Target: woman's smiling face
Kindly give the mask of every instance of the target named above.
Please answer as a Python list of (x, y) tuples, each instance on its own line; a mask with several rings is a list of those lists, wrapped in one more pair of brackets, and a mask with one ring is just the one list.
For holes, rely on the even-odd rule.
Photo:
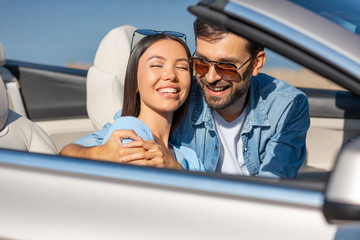
[(157, 112), (172, 112), (179, 108), (185, 101), (189, 93), (191, 84), (190, 67), (187, 54), (183, 46), (179, 43), (173, 40), (166, 39), (164, 40), (159, 40), (147, 49), (139, 59), (137, 76), (138, 86), (138, 90), (140, 97), (140, 111), (144, 111), (146, 109), (151, 109)]

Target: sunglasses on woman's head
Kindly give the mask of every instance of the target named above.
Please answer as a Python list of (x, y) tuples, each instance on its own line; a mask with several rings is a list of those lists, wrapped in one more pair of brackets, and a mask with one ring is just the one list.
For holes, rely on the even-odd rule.
[(131, 45), (131, 51), (133, 50), (133, 46), (134, 38), (136, 34), (145, 35), (143, 36), (153, 35), (161, 33), (168, 34), (179, 38), (183, 38), (185, 43), (186, 43), (186, 35), (183, 33), (178, 32), (174, 31), (160, 31), (148, 29), (139, 29), (135, 30), (132, 36)]
[(209, 70), (211, 65), (215, 65), (214, 66), (216, 73), (224, 79), (229, 80), (237, 79), (238, 75), (238, 70), (239, 70), (245, 65), (254, 57), (257, 55), (253, 55), (239, 67), (238, 67), (234, 64), (230, 63), (215, 61), (206, 60), (201, 58), (196, 57), (192, 57), (191, 61), (192, 61), (193, 68), (198, 74), (203, 75), (207, 74)]

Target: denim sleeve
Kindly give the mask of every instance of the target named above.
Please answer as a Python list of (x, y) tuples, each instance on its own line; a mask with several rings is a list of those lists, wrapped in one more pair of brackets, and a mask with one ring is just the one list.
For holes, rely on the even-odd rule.
[(109, 130), (112, 124), (108, 123), (104, 125), (103, 129), (97, 131), (93, 133), (89, 134), (74, 142), (74, 144), (76, 144), (80, 145), (84, 147), (89, 147), (102, 145), (102, 141), (104, 137)]
[(184, 169), (194, 171), (198, 171), (205, 172), (205, 168), (203, 164), (198, 158), (195, 152), (191, 149), (184, 146), (174, 146), (173, 144), (172, 148), (173, 147), (176, 159)]
[[(108, 130), (100, 141), (103, 144), (107, 143), (106, 142), (110, 137), (114, 131), (119, 130), (127, 130), (131, 129), (132, 130), (145, 141), (150, 140), (155, 140), (152, 133), (150, 129), (145, 123), (138, 119), (139, 118), (128, 116), (124, 116), (126, 117), (121, 117), (116, 119), (112, 125), (108, 128)], [(122, 140), (122, 144), (124, 144), (133, 141), (133, 140), (129, 138), (126, 138)]]
[(306, 96), (302, 95), (298, 95), (290, 106), (288, 112), (282, 116), (281, 124), (279, 125), (277, 130), (273, 137), (267, 143), (265, 151), (265, 156), (261, 163), (258, 175), (268, 177), (295, 177), (305, 158), (306, 152), (306, 136), (310, 123), (309, 108)]

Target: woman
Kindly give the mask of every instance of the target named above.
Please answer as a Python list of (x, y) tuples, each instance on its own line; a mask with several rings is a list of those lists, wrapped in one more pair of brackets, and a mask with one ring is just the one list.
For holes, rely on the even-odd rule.
[(116, 131), (123, 129), (133, 129), (142, 140), (121, 139), (122, 148), (133, 148), (142, 150), (122, 157), (119, 162), (137, 165), (182, 169), (182, 168), (201, 171), (204, 171), (204, 168), (192, 150), (179, 146), (173, 146), (168, 143), (171, 134), (177, 126), (179, 126), (186, 112), (191, 84), (192, 70), (189, 63), (191, 55), (186, 43), (177, 37), (163, 33), (147, 36), (140, 40), (131, 53), (125, 78), (123, 107), (121, 117), (115, 120), (111, 127), (106, 129), (102, 143), (104, 145), (116, 142), (114, 139), (108, 143), (109, 138), (117, 138)]

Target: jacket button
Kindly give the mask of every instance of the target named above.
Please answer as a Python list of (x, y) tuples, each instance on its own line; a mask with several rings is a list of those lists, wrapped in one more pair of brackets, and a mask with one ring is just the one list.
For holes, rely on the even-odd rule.
[(246, 152), (248, 150), (245, 146), (244, 151)]
[(217, 150), (218, 149), (218, 145), (215, 145), (215, 149)]

